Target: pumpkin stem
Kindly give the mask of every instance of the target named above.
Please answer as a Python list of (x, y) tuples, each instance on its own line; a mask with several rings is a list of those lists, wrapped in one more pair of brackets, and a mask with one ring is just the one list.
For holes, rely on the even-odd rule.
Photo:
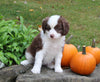
[(74, 35), (70, 35), (66, 41), (66, 44), (69, 44), (71, 39), (73, 36)]
[(84, 45), (83, 47), (82, 54), (84, 54), (85, 56), (86, 52), (86, 46)]
[(92, 42), (92, 47), (95, 48), (95, 39), (93, 39)]

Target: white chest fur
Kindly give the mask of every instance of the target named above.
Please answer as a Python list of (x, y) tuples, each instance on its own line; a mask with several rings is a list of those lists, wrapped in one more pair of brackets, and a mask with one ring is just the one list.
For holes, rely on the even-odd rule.
[(44, 54), (43, 59), (43, 64), (47, 64), (51, 63), (60, 52), (62, 52), (62, 49), (64, 45), (65, 40), (64, 42), (65, 38), (65, 36), (60, 37), (62, 38), (56, 39), (51, 39), (45, 36), (43, 38), (42, 36), (43, 50), (43, 54), (44, 52), (43, 56)]

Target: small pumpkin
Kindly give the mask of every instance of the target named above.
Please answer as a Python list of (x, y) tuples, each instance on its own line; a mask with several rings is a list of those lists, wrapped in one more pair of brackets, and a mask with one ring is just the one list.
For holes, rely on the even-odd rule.
[(83, 75), (87, 75), (91, 74), (94, 70), (96, 66), (96, 61), (94, 57), (94, 56), (89, 53), (87, 53), (85, 48), (87, 47), (83, 46), (83, 52), (78, 52), (72, 59), (70, 63), (71, 70), (76, 73)]
[(92, 48), (91, 46), (87, 46), (86, 48), (86, 52), (88, 52), (92, 54), (95, 58), (96, 60), (96, 64), (99, 64), (100, 62), (100, 49), (97, 47), (95, 47), (95, 40), (93, 40), (92, 43)]
[(72, 44), (65, 44), (64, 46), (63, 55), (61, 63), (61, 66), (64, 66), (69, 67), (70, 65), (70, 61), (74, 55), (78, 53), (78, 51), (76, 47)]

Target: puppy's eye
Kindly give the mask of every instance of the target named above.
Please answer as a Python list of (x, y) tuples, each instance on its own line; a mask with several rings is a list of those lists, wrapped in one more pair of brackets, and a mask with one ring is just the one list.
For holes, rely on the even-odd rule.
[(62, 30), (62, 27), (58, 27), (58, 30)]
[(49, 27), (48, 25), (44, 28), (49, 31), (51, 29), (50, 26)]
[(63, 28), (60, 26), (56, 26), (55, 29), (61, 31)]
[(62, 33), (63, 29), (62, 26), (58, 25), (56, 27), (55, 25), (55, 29), (58, 33)]

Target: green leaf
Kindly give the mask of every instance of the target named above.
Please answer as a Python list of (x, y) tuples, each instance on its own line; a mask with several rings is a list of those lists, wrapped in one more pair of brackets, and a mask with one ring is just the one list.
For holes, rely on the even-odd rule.
[(0, 45), (0, 49), (3, 49), (3, 45), (1, 43)]
[(20, 16), (20, 23), (23, 24), (24, 22), (23, 18), (24, 17)]
[(4, 19), (3, 18), (3, 17), (0, 13), (0, 20)]
[(11, 66), (13, 62), (12, 60), (7, 61), (9, 62), (9, 66)]
[(19, 64), (19, 61), (18, 61), (16, 56), (13, 54), (8, 52), (7, 54), (6, 52), (6, 56), (7, 56), (12, 59), (18, 64)]
[(0, 52), (0, 61), (1, 61), (5, 64), (9, 63), (8, 62), (7, 58), (5, 57), (3, 52), (1, 50)]
[(11, 45), (15, 47), (19, 44), (15, 42)]

